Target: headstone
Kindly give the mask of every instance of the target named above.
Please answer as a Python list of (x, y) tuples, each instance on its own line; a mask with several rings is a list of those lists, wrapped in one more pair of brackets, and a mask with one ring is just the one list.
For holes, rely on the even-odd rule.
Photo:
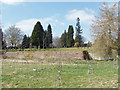
[(88, 52), (89, 51), (83, 51), (83, 59), (86, 60), (91, 60), (92, 59)]

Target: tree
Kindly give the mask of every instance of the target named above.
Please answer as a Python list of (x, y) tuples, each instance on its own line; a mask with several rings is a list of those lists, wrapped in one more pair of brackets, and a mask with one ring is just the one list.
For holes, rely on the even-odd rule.
[(92, 46), (92, 42), (89, 41), (87, 45), (87, 47), (91, 47)]
[(25, 48), (29, 48), (30, 42), (30, 38), (26, 36), (28, 35), (25, 34), (22, 42), (22, 48), (24, 49)]
[(0, 49), (1, 51), (2, 47), (3, 35), (2, 29), (0, 27)]
[(105, 58), (109, 59), (113, 57), (112, 56), (113, 43), (117, 37), (116, 37), (118, 21), (117, 20), (117, 7), (115, 3), (112, 7), (108, 7), (110, 6), (106, 3), (102, 3), (104, 4), (100, 7), (100, 15), (95, 18), (95, 20), (93, 20), (93, 24), (91, 25), (94, 39), (95, 39), (95, 43), (93, 45), (93, 50), (97, 56), (101, 57), (102, 55)]
[(117, 50), (119, 59), (120, 57), (120, 2), (119, 0), (118, 6), (119, 10), (118, 8), (118, 36), (117, 40), (118, 44), (117, 43), (118, 47)]
[(42, 26), (40, 22), (38, 21), (34, 27), (30, 40), (30, 41), (32, 44), (32, 45), (37, 47), (37, 49), (39, 45), (41, 49), (42, 47), (43, 49), (43, 33), (44, 31)]
[(50, 23), (47, 28), (46, 39), (46, 44), (48, 48), (51, 48), (52, 46), (52, 29)]
[(47, 36), (46, 38), (47, 31), (45, 30), (43, 34), (43, 49), (47, 47)]
[(6, 49), (7, 48), (7, 44), (5, 40), (3, 40), (2, 43), (2, 49)]
[(79, 44), (79, 46), (83, 46), (84, 43), (81, 35), (82, 31), (80, 24), (80, 20), (78, 16), (76, 26), (76, 33), (75, 42), (78, 42)]
[(54, 39), (53, 37), (53, 46), (57, 48), (61, 48), (62, 46), (61, 39), (59, 37), (55, 37)]
[(61, 38), (61, 41), (62, 47), (66, 47), (66, 42), (67, 44), (66, 40), (67, 36), (66, 29), (63, 34), (62, 33), (60, 40)]
[(14, 24), (13, 26), (11, 26), (7, 29), (5, 30), (4, 35), (6, 41), (8, 45), (13, 45), (11, 46), (16, 48), (17, 45), (20, 44), (23, 37), (22, 31), (17, 27), (16, 28)]
[(67, 36), (67, 40), (66, 38), (67, 43), (67, 47), (71, 47), (74, 46), (74, 41), (73, 36), (74, 32), (73, 27), (72, 25), (69, 25)]
[(27, 47), (26, 41), (27, 43), (27, 37), (25, 33), (22, 43), (22, 47), (23, 49)]
[(27, 40), (27, 47), (25, 48), (29, 48), (30, 46), (30, 37), (28, 35)]

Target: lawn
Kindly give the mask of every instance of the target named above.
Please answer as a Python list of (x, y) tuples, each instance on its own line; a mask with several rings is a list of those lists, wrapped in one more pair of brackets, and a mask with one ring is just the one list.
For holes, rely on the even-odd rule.
[[(8, 62), (3, 62), (2, 71), (2, 84), (3, 88), (114, 88), (112, 87), (117, 88), (118, 86), (118, 66), (117, 61), (119, 60), (107, 61), (103, 61), (91, 60), (93, 61), (80, 62), (82, 61), (77, 62), (73, 62), (70, 64), (62, 64), (61, 79), (61, 80), (58, 80), (58, 74), (59, 76), (58, 68), (58, 64), (51, 64), (47, 63), (47, 64), (36, 63), (32, 63)], [(91, 73), (89, 74), (88, 72), (90, 68), (91, 66)], [(38, 70), (35, 72), (32, 70), (34, 69)], [(59, 87), (59, 82), (61, 81), (61, 85)]]
[[(53, 48), (41, 49), (34, 49), (36, 48), (28, 49), (24, 49), (24, 51), (55, 51), (58, 50), (56, 51), (63, 50), (78, 50), (82, 51), (85, 50), (90, 51), (90, 47), (72, 47), (70, 48)], [(21, 50), (19, 49), (9, 49), (8, 52), (15, 52)], [(1, 51), (5, 51), (7, 50), (3, 50)]]

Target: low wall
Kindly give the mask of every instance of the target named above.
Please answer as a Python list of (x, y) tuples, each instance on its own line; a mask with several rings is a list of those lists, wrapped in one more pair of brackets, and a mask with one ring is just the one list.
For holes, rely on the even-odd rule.
[(8, 52), (5, 54), (7, 58), (13, 58), (24, 59), (22, 58), (27, 59), (42, 59), (40, 60), (45, 59), (54, 59), (58, 58), (67, 59), (73, 59), (71, 60), (78, 59), (86, 59), (88, 58), (88, 54), (87, 57), (87, 58), (86, 57), (83, 52), (84, 51), (75, 50), (71, 50), (73, 51), (67, 50), (69, 51), (22, 51), (12, 52)]

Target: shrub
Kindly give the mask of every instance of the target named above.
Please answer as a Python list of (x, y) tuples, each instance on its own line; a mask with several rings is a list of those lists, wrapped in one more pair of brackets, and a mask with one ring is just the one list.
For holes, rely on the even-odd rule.
[(74, 45), (74, 47), (79, 47), (79, 42), (76, 42)]

